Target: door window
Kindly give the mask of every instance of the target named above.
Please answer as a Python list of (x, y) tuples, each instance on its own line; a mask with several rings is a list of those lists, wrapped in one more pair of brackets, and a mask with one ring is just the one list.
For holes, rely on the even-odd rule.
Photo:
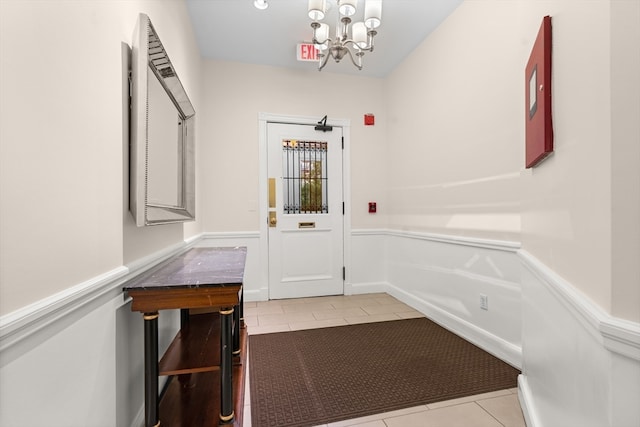
[(283, 150), (282, 154), (283, 176), (283, 214), (327, 214), (329, 210), (327, 199), (327, 187), (328, 183), (327, 168), (327, 142), (317, 141), (304, 141), (288, 139), (282, 141)]

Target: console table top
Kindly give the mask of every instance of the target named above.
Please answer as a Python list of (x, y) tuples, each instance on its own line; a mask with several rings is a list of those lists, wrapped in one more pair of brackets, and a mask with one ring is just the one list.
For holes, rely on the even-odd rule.
[(246, 256), (246, 247), (217, 247), (215, 248), (194, 248), (187, 251), (162, 263), (125, 284), (123, 289), (127, 291), (136, 290), (147, 290), (163, 288), (184, 288), (217, 287), (228, 285), (242, 285)]

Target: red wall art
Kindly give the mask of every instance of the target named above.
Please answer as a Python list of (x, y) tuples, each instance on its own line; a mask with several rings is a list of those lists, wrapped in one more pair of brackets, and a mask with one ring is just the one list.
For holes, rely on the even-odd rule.
[(553, 152), (552, 105), (551, 70), (552, 49), (551, 16), (545, 16), (535, 41), (525, 72), (525, 93), (526, 147), (526, 168), (534, 167)]

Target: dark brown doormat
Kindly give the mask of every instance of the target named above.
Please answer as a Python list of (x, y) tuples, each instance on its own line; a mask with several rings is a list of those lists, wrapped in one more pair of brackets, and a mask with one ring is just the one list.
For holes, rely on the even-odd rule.
[(482, 393), (516, 387), (518, 370), (425, 318), (412, 319), (249, 336), (249, 359), (252, 427), (311, 426)]

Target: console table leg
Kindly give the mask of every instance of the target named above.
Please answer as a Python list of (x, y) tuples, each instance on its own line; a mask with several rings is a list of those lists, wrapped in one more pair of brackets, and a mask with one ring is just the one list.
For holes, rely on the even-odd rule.
[(185, 328), (188, 326), (190, 319), (190, 313), (189, 309), (180, 309), (180, 321), (181, 329)]
[(153, 312), (149, 313), (144, 313), (144, 343), (145, 365), (145, 427), (155, 427), (160, 425), (158, 418), (158, 376), (159, 372), (158, 363), (158, 312)]
[(241, 351), (240, 348), (240, 311), (237, 305), (234, 310), (233, 317), (233, 326), (232, 330), (233, 340), (233, 353), (232, 351), (233, 356), (239, 356)]
[(243, 300), (244, 302), (243, 296), (244, 298), (244, 292), (241, 292), (239, 304), (238, 309), (239, 307), (240, 326), (241, 328), (245, 328), (244, 311), (244, 307)]
[(234, 416), (233, 403), (233, 381), (232, 339), (232, 316), (234, 312), (234, 308), (224, 308), (220, 310), (221, 326), (221, 341), (220, 345), (221, 351), (221, 364), (220, 368), (221, 384), (221, 403), (220, 424), (229, 424), (233, 423)]

